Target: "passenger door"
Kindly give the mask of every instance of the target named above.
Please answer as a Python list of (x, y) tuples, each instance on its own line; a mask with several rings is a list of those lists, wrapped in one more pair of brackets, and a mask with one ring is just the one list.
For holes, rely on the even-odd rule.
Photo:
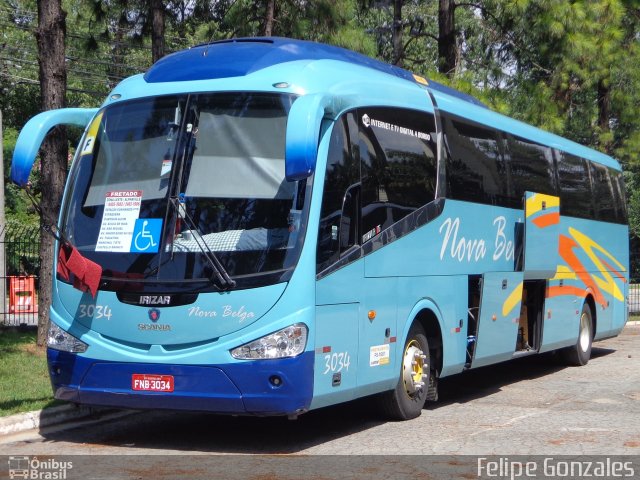
[(363, 286), (364, 266), (361, 260), (360, 231), (360, 173), (358, 152), (353, 150), (350, 135), (358, 135), (353, 114), (349, 113), (344, 115), (334, 124), (330, 139), (321, 206), (316, 257), (316, 309), (314, 387), (313, 408), (353, 399), (355, 393), (358, 364), (359, 338), (359, 319)]

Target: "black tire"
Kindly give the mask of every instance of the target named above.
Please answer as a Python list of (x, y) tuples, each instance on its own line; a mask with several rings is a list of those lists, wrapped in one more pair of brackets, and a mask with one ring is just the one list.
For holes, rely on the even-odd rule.
[[(407, 420), (419, 417), (426, 401), (431, 372), (431, 367), (428, 343), (424, 330), (420, 324), (414, 323), (410, 330), (402, 352), (399, 380), (394, 390), (382, 393), (379, 397), (379, 406), (384, 416), (392, 420)], [(423, 377), (417, 381), (422, 382), (423, 386), (416, 386), (415, 381), (418, 376)], [(411, 365), (411, 360), (415, 358), (418, 365)], [(415, 357), (420, 354), (423, 358)], [(406, 369), (411, 368), (412, 372)]]
[(566, 364), (573, 366), (582, 366), (587, 364), (590, 358), (591, 354), (594, 333), (593, 328), (593, 317), (591, 309), (589, 305), (585, 303), (580, 317), (578, 338), (574, 346), (565, 348), (560, 351), (562, 358)]

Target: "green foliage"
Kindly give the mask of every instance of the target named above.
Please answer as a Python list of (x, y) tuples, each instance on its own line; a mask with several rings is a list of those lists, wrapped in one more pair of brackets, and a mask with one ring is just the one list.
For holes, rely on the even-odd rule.
[(630, 230), (636, 237), (640, 237), (640, 190), (635, 189), (631, 192), (629, 199), (629, 226)]
[[(486, 0), (458, 3), (454, 13), (458, 55), (455, 71), (446, 76), (438, 74), (438, 1), (403, 0), (400, 20), (403, 38), (402, 62), (405, 68), (474, 95), (493, 109), (618, 157), (626, 169), (631, 213), (640, 210), (635, 194), (640, 184), (640, 117), (637, 112), (640, 101), (640, 3), (635, 0)], [(127, 76), (144, 71), (151, 64), (149, 2), (138, 0), (62, 0), (67, 14), (68, 106), (94, 106), (101, 103), (110, 89)], [(393, 56), (393, 2), (389, 0), (276, 0), (272, 34), (336, 44), (389, 62)], [(5, 159), (10, 160), (12, 136), (39, 108), (38, 64), (35, 52), (36, 0), (13, 0), (0, 2), (0, 102), (5, 124)], [(237, 36), (258, 36), (264, 31), (268, 0), (194, 0), (190, 2), (165, 1), (165, 39), (168, 52), (205, 42)], [(32, 214), (28, 202), (10, 186), (6, 187), (10, 215), (25, 221)], [(72, 143), (79, 139), (76, 131)]]
[[(10, 127), (3, 129), (3, 147), (4, 170), (5, 194), (5, 215), (8, 223), (13, 222), (24, 225), (38, 225), (39, 219), (23, 189), (18, 187), (10, 181), (10, 162), (17, 138), (19, 132), (14, 128)], [(32, 182), (37, 188), (38, 182), (38, 171), (32, 172)]]

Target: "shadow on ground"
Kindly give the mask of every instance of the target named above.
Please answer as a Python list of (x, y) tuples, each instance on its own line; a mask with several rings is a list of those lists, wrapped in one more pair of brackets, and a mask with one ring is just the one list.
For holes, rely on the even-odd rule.
[[(112, 422), (55, 433), (42, 433), (47, 440), (91, 444), (93, 448), (108, 447), (132, 447), (153, 450), (159, 449), (173, 451), (260, 454), (292, 454), (340, 438), (371, 429), (386, 421), (380, 418), (372, 407), (373, 401), (370, 397), (310, 412), (293, 421), (282, 417), (237, 417), (198, 413), (155, 411), (146, 411)], [(443, 408), (451, 404), (467, 402), (490, 395), (511, 384), (551, 374), (567, 367), (559, 364), (554, 354), (543, 354), (470, 371), (440, 380), (440, 401), (429, 405), (426, 409)], [(593, 347), (592, 358), (597, 358), (614, 352), (615, 350)]]

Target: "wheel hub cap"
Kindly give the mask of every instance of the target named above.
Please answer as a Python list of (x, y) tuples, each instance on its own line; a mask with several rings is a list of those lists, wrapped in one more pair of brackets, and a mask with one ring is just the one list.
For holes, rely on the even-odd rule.
[(416, 341), (413, 341), (408, 344), (403, 357), (403, 380), (406, 391), (409, 396), (413, 396), (424, 388), (425, 384), (424, 382), (428, 376), (428, 366), (425, 362), (426, 356)]

